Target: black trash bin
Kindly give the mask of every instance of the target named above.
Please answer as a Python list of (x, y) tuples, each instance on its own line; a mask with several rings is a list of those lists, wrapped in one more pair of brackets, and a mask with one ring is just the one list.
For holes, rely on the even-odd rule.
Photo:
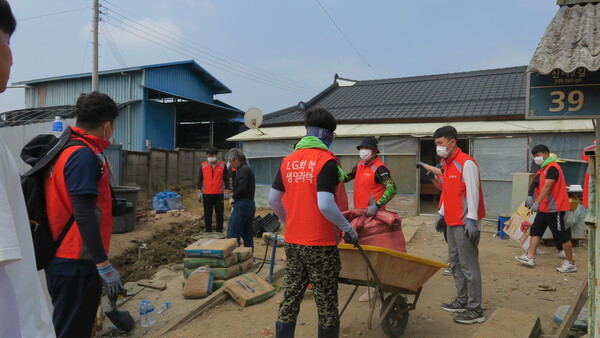
[(113, 217), (113, 233), (121, 233), (134, 231), (135, 227), (139, 194), (140, 188), (128, 186), (116, 186), (112, 187), (118, 204), (124, 205), (125, 211), (124, 215), (116, 216)]

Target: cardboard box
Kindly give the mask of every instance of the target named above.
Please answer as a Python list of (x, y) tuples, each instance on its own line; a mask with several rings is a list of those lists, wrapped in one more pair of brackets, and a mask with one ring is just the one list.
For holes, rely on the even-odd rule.
[(241, 306), (247, 306), (259, 303), (273, 296), (274, 292), (274, 287), (256, 274), (252, 273), (246, 273), (225, 282), (223, 287), (226, 292), (230, 294), (233, 299)]
[(508, 221), (505, 222), (505, 226), (503, 231), (516, 241), (518, 242), (520, 246), (526, 250), (529, 248), (530, 238), (530, 231), (529, 231), (535, 217), (536, 213), (532, 212), (529, 208), (525, 207), (525, 202), (522, 202), (515, 213), (511, 217)]
[(184, 249), (185, 255), (187, 257), (207, 257), (224, 258), (230, 255), (238, 246), (237, 239), (230, 238), (228, 239), (201, 239), (193, 243)]
[(202, 266), (192, 271), (187, 281), (184, 286), (182, 293), (182, 296), (187, 299), (194, 298), (203, 298), (208, 296), (212, 293), (213, 289), (213, 278), (211, 272), (211, 268), (208, 266)]

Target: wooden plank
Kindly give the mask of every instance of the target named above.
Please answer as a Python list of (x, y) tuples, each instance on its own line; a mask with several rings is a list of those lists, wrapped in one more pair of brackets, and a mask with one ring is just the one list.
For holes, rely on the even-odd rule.
[(160, 290), (161, 291), (166, 289), (166, 282), (147, 280), (141, 280), (137, 282), (137, 285), (147, 287), (154, 289)]
[(588, 296), (588, 282), (587, 277), (583, 283), (576, 298), (571, 304), (569, 310), (565, 316), (561, 325), (555, 334), (555, 338), (566, 338), (569, 331), (587, 300)]
[(533, 314), (499, 307), (494, 312), (486, 321), (475, 333), (472, 338), (504, 337), (519, 338), (534, 338), (538, 337), (541, 331), (541, 325), (539, 317)]

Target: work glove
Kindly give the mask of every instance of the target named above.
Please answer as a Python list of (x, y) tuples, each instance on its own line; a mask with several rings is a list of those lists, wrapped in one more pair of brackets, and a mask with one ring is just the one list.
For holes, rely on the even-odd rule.
[(355, 245), (358, 244), (358, 235), (356, 231), (352, 228), (350, 228), (350, 230), (344, 233), (344, 237), (343, 237), (345, 242), (351, 244)]
[(198, 191), (197, 194), (197, 198), (199, 202), (202, 202), (203, 200), (203, 193), (200, 191)]
[(533, 198), (532, 196), (528, 196), (525, 202), (525, 207), (530, 208), (532, 207), (533, 203)]
[(535, 202), (532, 204), (531, 211), (534, 212), (538, 212), (539, 210), (540, 203), (539, 202)]
[(477, 226), (477, 222), (476, 221), (469, 218), (467, 218), (467, 221), (465, 227), (464, 234), (471, 240), (478, 240), (480, 236), (480, 231)]
[(371, 217), (376, 215), (378, 210), (379, 210), (379, 206), (375, 203), (373, 204), (371, 204), (367, 209), (366, 215), (367, 217)]
[(427, 171), (426, 174), (427, 177), (432, 181), (436, 180), (436, 178), (435, 174), (430, 171)]
[(424, 162), (417, 162), (416, 164), (416, 168), (423, 168), (425, 164)]
[(447, 225), (446, 224), (444, 217), (440, 214), (438, 214), (435, 225), (435, 228), (437, 232), (444, 232), (445, 229)]
[(228, 191), (224, 191), (224, 198), (225, 200), (229, 200), (230, 198), (230, 192)]
[(102, 267), (97, 267), (98, 272), (103, 281), (106, 288), (107, 294), (110, 300), (116, 300), (118, 295), (124, 293), (124, 287), (120, 276), (118, 272), (113, 267), (111, 263), (107, 265)]

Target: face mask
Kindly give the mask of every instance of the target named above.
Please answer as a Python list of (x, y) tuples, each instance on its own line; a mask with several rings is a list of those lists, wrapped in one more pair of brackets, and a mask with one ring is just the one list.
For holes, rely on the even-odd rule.
[(543, 156), (537, 156), (539, 157), (534, 157), (534, 161), (536, 165), (541, 165), (544, 161)]
[(207, 161), (213, 163), (217, 161), (217, 158), (215, 157), (208, 157), (207, 159), (209, 160)]
[(448, 156), (448, 152), (446, 148), (446, 146), (438, 146), (437, 145), (436, 150), (437, 155), (443, 158), (446, 158)]
[(369, 158), (372, 154), (372, 150), (368, 149), (360, 149), (359, 151), (359, 155), (362, 160), (365, 160)]

